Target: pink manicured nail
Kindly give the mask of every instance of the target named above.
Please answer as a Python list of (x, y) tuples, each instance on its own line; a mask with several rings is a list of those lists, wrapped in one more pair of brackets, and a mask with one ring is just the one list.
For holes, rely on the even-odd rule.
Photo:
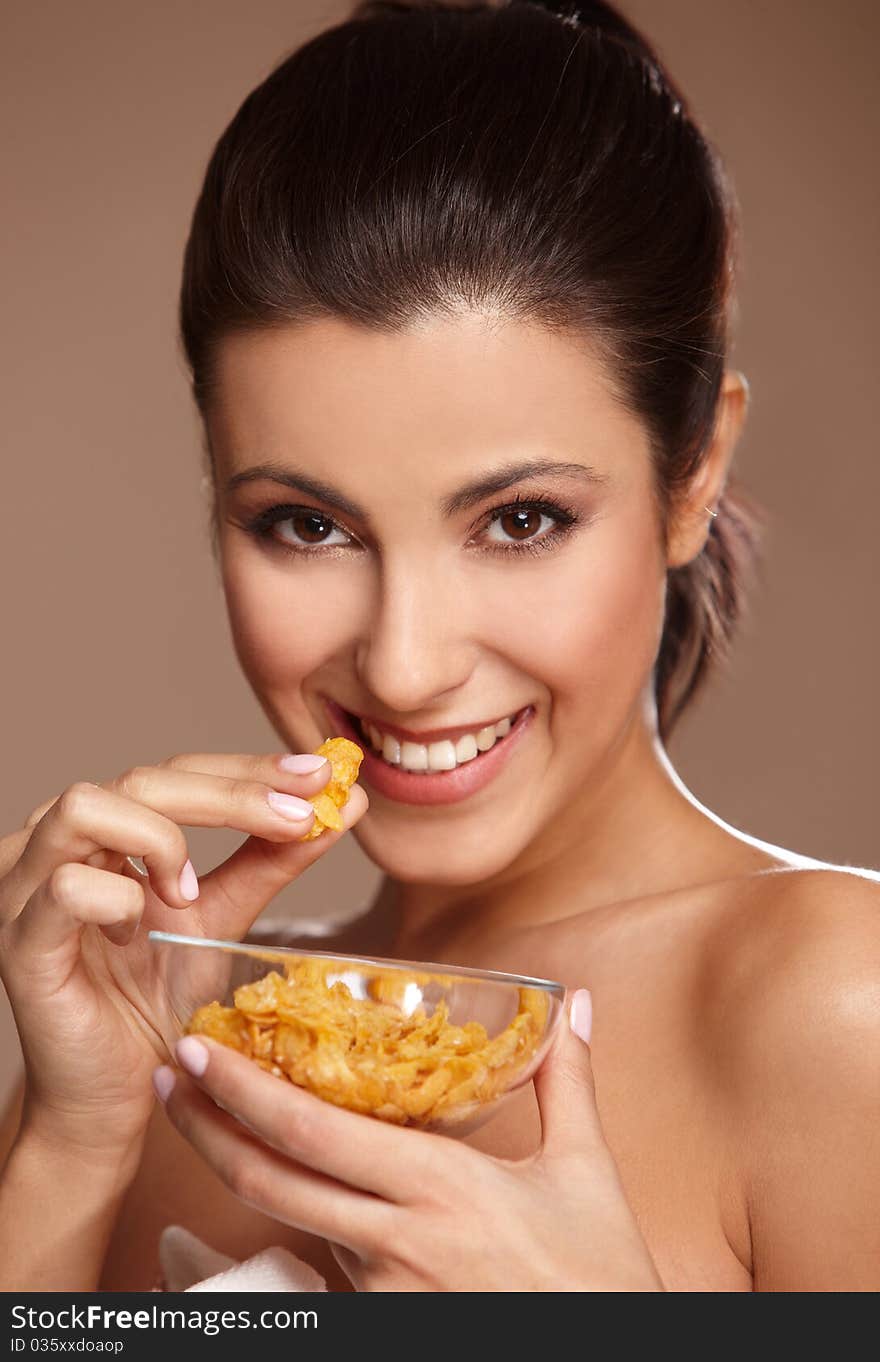
[(583, 988), (576, 991), (573, 996), (569, 1013), (570, 1026), (573, 1032), (586, 1044), (590, 1044), (592, 1021), (592, 1001), (590, 992)]
[(182, 1068), (195, 1077), (199, 1077), (203, 1075), (208, 1064), (209, 1058), (209, 1053), (206, 1047), (194, 1036), (186, 1036), (177, 1041), (175, 1048), (176, 1057)]
[(269, 805), (285, 818), (298, 820), (303, 819), (314, 812), (313, 806), (303, 799), (277, 791), (270, 791), (267, 797)]
[(173, 1070), (170, 1066), (160, 1066), (153, 1071), (152, 1078), (153, 1087), (157, 1097), (164, 1104), (167, 1100), (174, 1086), (176, 1077)]
[(179, 881), (180, 892), (185, 899), (192, 901), (199, 896), (199, 883), (191, 861), (187, 859), (180, 874)]
[(314, 772), (324, 765), (326, 758), (312, 754), (290, 754), (280, 759), (278, 765), (282, 770), (297, 774), (309, 774)]

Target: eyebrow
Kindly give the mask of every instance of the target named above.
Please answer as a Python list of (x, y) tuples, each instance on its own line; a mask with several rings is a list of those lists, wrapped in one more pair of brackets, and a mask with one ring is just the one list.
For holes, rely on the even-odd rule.
[[(585, 464), (538, 459), (506, 463), (468, 484), (441, 500), (442, 515), (448, 518), (477, 504), (488, 496), (504, 490), (522, 481), (539, 476), (564, 476), (598, 486), (606, 486), (610, 480), (608, 476)], [(235, 474), (224, 484), (227, 495), (242, 484), (261, 480), (274, 481), (314, 497), (344, 514), (369, 524), (369, 517), (365, 510), (327, 483), (307, 476), (294, 468), (269, 462), (261, 464)]]

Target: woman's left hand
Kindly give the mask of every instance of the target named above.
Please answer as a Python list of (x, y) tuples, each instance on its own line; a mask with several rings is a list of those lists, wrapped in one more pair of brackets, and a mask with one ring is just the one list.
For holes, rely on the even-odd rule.
[[(264, 1071), (226, 1046), (193, 1035), (178, 1042), (176, 1057), (186, 1075), (163, 1066), (153, 1077), (171, 1120), (239, 1199), (277, 1220), (329, 1240), (337, 1260), (357, 1291), (656, 1291), (664, 1288), (629, 1204), (599, 1122), (588, 1044), (564, 1024), (534, 1081), (542, 1125), (541, 1149), (519, 1161), (497, 1158), (444, 1135), (393, 1125), (335, 1106)], [(579, 1029), (589, 1037), (590, 994), (578, 991)]]

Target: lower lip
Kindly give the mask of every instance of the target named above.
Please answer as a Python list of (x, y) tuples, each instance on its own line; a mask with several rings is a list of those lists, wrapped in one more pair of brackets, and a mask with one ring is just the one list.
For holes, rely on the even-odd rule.
[(531, 705), (522, 711), (507, 735), (497, 740), (491, 749), (451, 771), (429, 773), (408, 771), (388, 763), (374, 753), (373, 749), (352, 725), (345, 711), (328, 698), (326, 703), (337, 732), (358, 744), (365, 753), (359, 779), (376, 792), (396, 801), (416, 805), (440, 805), (456, 803), (476, 793), (490, 783), (503, 768), (522, 739), (535, 712)]

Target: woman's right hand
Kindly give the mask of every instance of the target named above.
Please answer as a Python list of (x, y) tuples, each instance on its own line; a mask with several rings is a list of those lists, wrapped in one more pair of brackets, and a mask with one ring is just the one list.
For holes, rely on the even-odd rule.
[[(345, 828), (301, 841), (314, 822), (314, 811), (294, 821), (268, 804), (271, 790), (303, 800), (319, 793), (332, 776), (327, 762), (311, 775), (282, 771), (278, 756), (189, 754), (174, 756), (154, 767), (136, 767), (100, 785), (80, 780), (32, 812), (22, 829), (0, 839), (0, 970), (15, 1016), (27, 1070), (21, 1130), (53, 1143), (123, 1159), (140, 1146), (153, 1104), (151, 1071), (168, 1057), (161, 1036), (168, 1020), (162, 957), (147, 940), (150, 929), (239, 940), (275, 895), (334, 844), (368, 809), (364, 788), (354, 784), (341, 814)], [(251, 834), (226, 861), (202, 877), (194, 903), (182, 893), (180, 877), (189, 856), (181, 825), (237, 828)], [(141, 857), (146, 876), (127, 857)]]

